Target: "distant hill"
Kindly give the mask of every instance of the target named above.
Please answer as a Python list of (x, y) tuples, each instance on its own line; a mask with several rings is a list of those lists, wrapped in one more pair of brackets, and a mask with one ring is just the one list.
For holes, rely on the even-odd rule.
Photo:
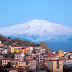
[(4, 37), (4, 36), (0, 34), (0, 41), (3, 41), (1, 42), (6, 41), (6, 37)]
[[(7, 38), (0, 34), (0, 42), (1, 40), (3, 44), (4, 43), (6, 45), (13, 45), (11, 44), (16, 43), (16, 45), (23, 46), (33, 46), (38, 44), (35, 44), (35, 43), (24, 40), (18, 40), (10, 39), (10, 37)], [(18, 38), (17, 37), (17, 39), (18, 39)]]

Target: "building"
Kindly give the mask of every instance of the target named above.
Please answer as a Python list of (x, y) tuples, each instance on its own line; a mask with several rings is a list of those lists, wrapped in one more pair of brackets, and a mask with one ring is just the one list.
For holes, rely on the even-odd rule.
[(72, 58), (72, 54), (71, 53), (70, 58)]
[(11, 51), (9, 52), (14, 53), (14, 49), (15, 48), (11, 47)]
[(34, 70), (38, 68), (38, 64), (39, 64), (37, 59), (30, 59), (28, 60), (27, 61), (27, 67), (30, 67), (28, 68)]
[(27, 56), (28, 55), (30, 55), (30, 48), (25, 48)]
[(24, 48), (23, 47), (20, 51), (20, 52), (25, 53), (26, 53), (26, 49)]
[(6, 48), (4, 49), (3, 49), (1, 53), (3, 54), (7, 54), (8, 52), (7, 48)]
[(20, 49), (22, 49), (22, 47), (20, 46), (13, 45), (13, 47), (10, 47), (13, 49), (11, 51), (13, 52), (20, 53)]
[(2, 47), (0, 47), (0, 54), (1, 54), (4, 48)]
[(10, 60), (10, 61), (12, 65), (12, 67), (17, 67), (18, 65), (18, 61), (13, 59)]
[(14, 49), (15, 54), (16, 53), (19, 53), (20, 49)]
[(22, 50), (22, 53), (29, 54), (30, 54), (30, 52), (29, 48), (22, 48), (21, 52)]
[(32, 57), (30, 56), (26, 56), (26, 60), (32, 59)]
[(56, 54), (56, 51), (52, 51), (52, 54)]
[(53, 56), (48, 56), (48, 60), (58, 60), (59, 59), (59, 55), (51, 55)]
[(58, 54), (60, 58), (58, 59), (63, 59), (61, 58), (65, 55), (64, 54), (63, 50), (59, 50), (58, 53)]
[(16, 60), (23, 61), (24, 59), (25, 54), (23, 53), (16, 53), (14, 56), (15, 61)]
[(3, 58), (2, 61), (2, 66), (3, 66), (7, 65), (10, 60), (9, 58)]
[(48, 68), (51, 72), (63, 72), (63, 61), (61, 60), (46, 60), (46, 63), (44, 63)]
[(18, 61), (18, 67), (21, 68), (25, 68), (26, 66), (26, 62), (24, 61)]
[(35, 49), (33, 47), (29, 47), (31, 51), (32, 50)]
[(1, 45), (1, 40), (0, 42), (0, 47)]
[(42, 49), (42, 53), (45, 53), (46, 51), (46, 49)]
[(72, 66), (72, 59), (67, 59), (63, 60), (63, 65), (65, 65)]
[(42, 48), (40, 47), (39, 46), (36, 50), (36, 55), (38, 55), (42, 54)]

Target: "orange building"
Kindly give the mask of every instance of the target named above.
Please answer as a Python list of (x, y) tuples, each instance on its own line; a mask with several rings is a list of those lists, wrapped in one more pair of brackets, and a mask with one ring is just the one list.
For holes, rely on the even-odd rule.
[(28, 48), (24, 48), (27, 50), (26, 51), (30, 49)]

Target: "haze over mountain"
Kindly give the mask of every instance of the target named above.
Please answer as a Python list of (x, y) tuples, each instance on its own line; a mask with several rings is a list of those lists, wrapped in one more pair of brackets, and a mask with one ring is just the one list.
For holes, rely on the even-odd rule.
[(10, 36), (19, 37), (23, 39), (27, 39), (28, 40), (37, 42), (38, 41), (53, 40), (67, 40), (72, 39), (71, 37), (72, 35), (72, 27), (65, 26), (58, 24), (46, 21), (47, 20), (42, 20), (34, 19), (34, 20), (27, 22), (23, 24), (18, 24), (13, 26), (0, 28), (0, 34), (4, 35), (5, 36)]

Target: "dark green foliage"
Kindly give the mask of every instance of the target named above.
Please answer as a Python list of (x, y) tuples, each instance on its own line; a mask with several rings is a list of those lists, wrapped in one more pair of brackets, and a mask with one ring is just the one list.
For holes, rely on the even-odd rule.
[(49, 69), (45, 66), (43, 67), (41, 67), (40, 70), (44, 70), (48, 72), (50, 72), (50, 70), (47, 70)]
[(5, 68), (11, 68), (12, 67), (10, 62), (8, 62), (8, 64), (3, 67)]
[(22, 46), (33, 46), (37, 44), (27, 41), (23, 40), (15, 40), (16, 43), (17, 41), (17, 45)]
[(10, 39), (10, 37), (7, 38)]
[(8, 71), (3, 68), (4, 67), (0, 65), (0, 72), (10, 72)]
[(3, 54), (3, 57), (8, 58), (6, 57), (10, 57), (10, 54)]
[(9, 72), (9, 71), (2, 69), (0, 69), (0, 72)]
[(11, 59), (14, 59), (14, 55), (12, 53), (10, 56)]
[(28, 41), (22, 40), (10, 40), (12, 41), (7, 41), (3, 43), (6, 45), (11, 45), (16, 42), (17, 42), (16, 45), (23, 46), (36, 46), (36, 44)]

